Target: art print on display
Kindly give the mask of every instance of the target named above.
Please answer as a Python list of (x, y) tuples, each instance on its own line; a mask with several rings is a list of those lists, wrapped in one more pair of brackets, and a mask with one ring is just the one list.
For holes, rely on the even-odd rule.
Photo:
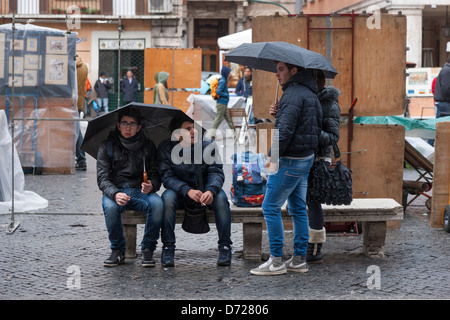
[(4, 78), (4, 70), (5, 62), (4, 64), (5, 58), (5, 34), (1, 33), (0, 34), (0, 72), (0, 78)]
[(38, 75), (37, 70), (25, 70), (24, 73), (23, 85), (26, 86), (37, 86), (38, 82)]
[(38, 70), (40, 67), (40, 56), (38, 55), (33, 55), (28, 54), (24, 55), (24, 67), (25, 69), (29, 69)]
[(68, 81), (68, 57), (60, 55), (47, 55), (45, 62), (45, 84), (56, 85), (67, 85)]
[[(24, 49), (24, 40), (16, 40), (18, 39), (14, 40), (14, 50), (17, 51), (23, 51)], [(12, 53), (12, 48), (13, 50), (11, 43), (12, 45), (12, 40), (10, 40), (10, 50)]]
[[(21, 75), (23, 74), (24, 66), (24, 62), (23, 57), (15, 57), (14, 60), (14, 74), (17, 75)], [(12, 74), (12, 57), (9, 57), (9, 73)]]
[[(14, 87), (22, 87), (23, 85), (23, 77), (19, 76), (15, 76), (14, 79)], [(13, 80), (12, 82), (12, 76), (9, 77), (8, 86), (11, 87), (12, 87)]]
[(37, 52), (38, 50), (38, 39), (36, 38), (31, 38), (27, 39), (27, 51), (30, 52)]
[(46, 53), (49, 54), (67, 54), (67, 38), (63, 37), (47, 37), (46, 48)]

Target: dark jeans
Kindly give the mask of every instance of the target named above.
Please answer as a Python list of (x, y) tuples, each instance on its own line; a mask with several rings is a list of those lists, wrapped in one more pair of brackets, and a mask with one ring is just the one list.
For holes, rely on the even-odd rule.
[(143, 194), (139, 188), (124, 188), (119, 191), (126, 193), (131, 198), (126, 206), (120, 206), (113, 200), (104, 195), (102, 200), (102, 204), (104, 212), (107, 229), (112, 250), (119, 250), (125, 253), (126, 244), (123, 232), (122, 217), (122, 213), (126, 210), (134, 210), (143, 212), (147, 215), (143, 239), (141, 245), (142, 249), (147, 248), (151, 250), (155, 250), (161, 227), (163, 216), (163, 201), (157, 193)]
[(450, 115), (450, 103), (446, 102), (440, 102), (436, 103), (436, 118), (440, 118), (441, 117)]
[[(184, 197), (177, 195), (177, 193), (167, 188), (163, 193), (162, 198), (164, 205), (164, 215), (161, 232), (161, 239), (164, 247), (171, 249), (175, 249), (175, 244), (176, 240), (174, 231), (176, 222), (176, 209), (183, 209)], [(215, 215), (216, 226), (219, 238), (218, 242), (219, 246), (225, 245), (230, 247), (232, 243), (231, 238), (231, 217), (230, 208), (227, 196), (223, 190), (220, 190), (220, 192), (214, 196), (214, 199), (211, 205)]]

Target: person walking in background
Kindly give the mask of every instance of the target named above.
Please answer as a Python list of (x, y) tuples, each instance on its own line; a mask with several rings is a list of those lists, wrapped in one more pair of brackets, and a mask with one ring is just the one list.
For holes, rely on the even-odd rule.
[(156, 82), (156, 84), (153, 89), (153, 91), (154, 99), (153, 104), (158, 104), (169, 105), (169, 95), (167, 87), (167, 82), (169, 77), (169, 73), (163, 71), (155, 73), (154, 78)]
[[(249, 272), (255, 275), (276, 275), (285, 274), (289, 270), (297, 272), (308, 272), (306, 258), (309, 236), (308, 217), (306, 207), (306, 197), (308, 176), (314, 160), (314, 151), (318, 144), (321, 131), (322, 117), (321, 107), (317, 95), (317, 84), (313, 77), (313, 71), (282, 62), (278, 62), (276, 75), (283, 90), (283, 94), (279, 102), (271, 107), (271, 111), (277, 109), (275, 127), (270, 154), (270, 170), (263, 202), (262, 208), (267, 227), (269, 239), (270, 256), (269, 260)], [(292, 258), (285, 263), (283, 259), (284, 233), (281, 208), (286, 201), (293, 223), (294, 237), (293, 241), (294, 251)]]
[(99, 77), (94, 86), (94, 90), (96, 91), (97, 95), (97, 99), (98, 107), (99, 107), (101, 111), (102, 106), (105, 114), (108, 113), (109, 91), (111, 89), (111, 85), (107, 78), (106, 77), (105, 73), (101, 72), (100, 71)]
[(121, 84), (121, 91), (124, 94), (123, 99), (124, 105), (126, 105), (130, 103), (136, 101), (136, 94), (138, 90), (138, 83), (131, 70), (128, 70), (125, 78), (122, 79)]
[(244, 75), (238, 82), (236, 86), (235, 91), (236, 95), (241, 96), (245, 98), (252, 96), (252, 69), (249, 67), (245, 67), (244, 74)]
[[(340, 95), (340, 91), (333, 86), (325, 87), (325, 78), (322, 71), (314, 71), (319, 91), (317, 95), (321, 104), (323, 117), (322, 124), (322, 129), (319, 138), (319, 145), (315, 153), (315, 160), (324, 159), (328, 166), (331, 164), (332, 156), (332, 141), (338, 142), (339, 138), (340, 114), (340, 108), (338, 104), (338, 99)], [(322, 259), (321, 248), (326, 239), (326, 231), (324, 227), (324, 218), (321, 203), (316, 201), (307, 201), (309, 220), (309, 240), (306, 261), (310, 263), (321, 263)]]
[[(77, 106), (78, 112), (78, 116), (82, 118), (81, 114), (82, 115), (85, 103), (86, 89), (86, 80), (88, 76), (88, 68), (86, 64), (80, 56), (76, 56), (77, 80), (78, 91)], [(87, 169), (86, 159), (85, 152), (81, 148), (83, 141), (83, 137), (80, 126), (80, 122), (78, 120), (76, 123), (77, 140), (76, 138), (76, 157), (75, 170), (80, 171), (86, 171)]]
[(215, 141), (217, 130), (224, 118), (228, 124), (230, 128), (234, 130), (234, 126), (231, 119), (230, 115), (228, 111), (229, 94), (228, 89), (228, 82), (231, 77), (231, 69), (225, 66), (221, 69), (221, 77), (218, 83), (217, 92), (216, 90), (218, 96), (216, 106), (216, 114), (214, 122), (212, 127), (211, 134), (211, 138)]

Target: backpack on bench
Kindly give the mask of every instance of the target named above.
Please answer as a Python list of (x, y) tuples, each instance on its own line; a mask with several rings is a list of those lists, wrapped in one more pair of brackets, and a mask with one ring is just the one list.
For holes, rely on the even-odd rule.
[(232, 184), (230, 192), (231, 198), (234, 205), (242, 207), (257, 207), (262, 205), (264, 197), (269, 170), (268, 168), (269, 162), (267, 156), (261, 153), (255, 154), (249, 151), (245, 152), (239, 153), (233, 155), (232, 176)]

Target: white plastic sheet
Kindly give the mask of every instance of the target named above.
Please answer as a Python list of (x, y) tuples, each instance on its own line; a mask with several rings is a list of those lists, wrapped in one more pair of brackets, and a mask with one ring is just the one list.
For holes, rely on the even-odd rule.
[(4, 111), (0, 109), (0, 214), (8, 214), (12, 208), (12, 172), (14, 172), (14, 212), (23, 212), (41, 209), (48, 207), (48, 201), (33, 192), (24, 190), (25, 184), (25, 180), (24, 175), (16, 149), (14, 147), (14, 171), (12, 171), (12, 141), (11, 136), (8, 130), (6, 115)]

